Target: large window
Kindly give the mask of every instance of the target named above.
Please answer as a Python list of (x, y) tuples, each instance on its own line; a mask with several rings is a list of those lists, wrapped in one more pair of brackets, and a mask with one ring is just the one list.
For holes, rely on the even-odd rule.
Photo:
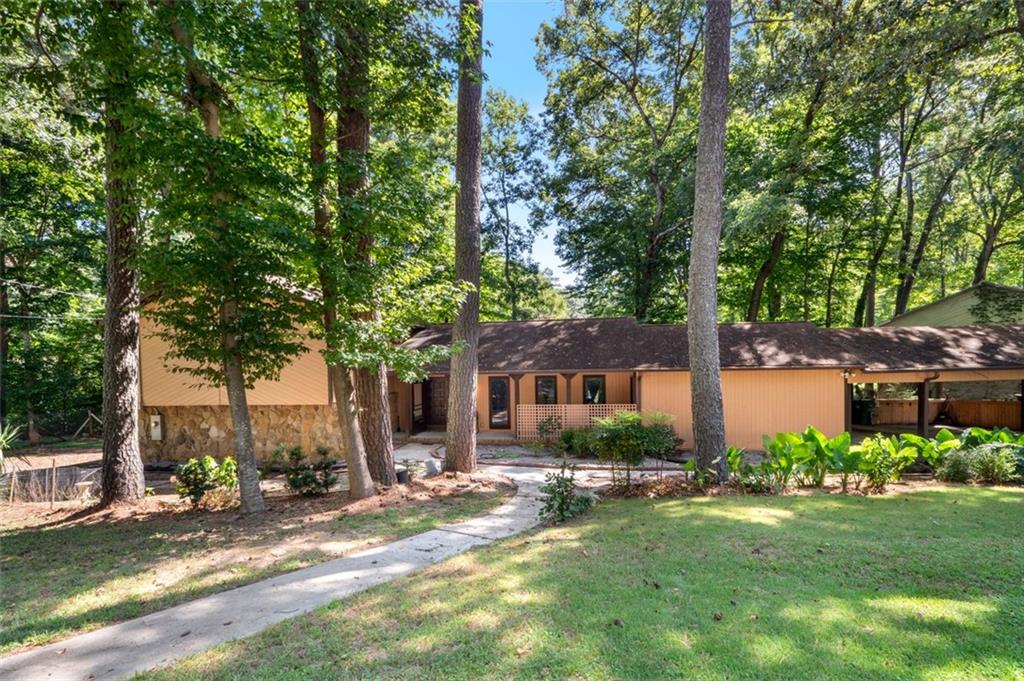
[(538, 405), (552, 405), (557, 404), (557, 383), (556, 376), (537, 376), (535, 380), (535, 403)]
[(583, 376), (583, 400), (584, 404), (605, 404), (607, 401), (605, 381), (605, 376), (601, 375)]

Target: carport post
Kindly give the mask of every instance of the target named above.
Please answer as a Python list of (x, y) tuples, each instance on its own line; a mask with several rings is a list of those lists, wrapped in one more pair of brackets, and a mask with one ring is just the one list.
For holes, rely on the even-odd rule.
[(917, 404), (917, 434), (923, 436), (927, 435), (928, 391), (929, 381), (925, 380), (918, 384)]

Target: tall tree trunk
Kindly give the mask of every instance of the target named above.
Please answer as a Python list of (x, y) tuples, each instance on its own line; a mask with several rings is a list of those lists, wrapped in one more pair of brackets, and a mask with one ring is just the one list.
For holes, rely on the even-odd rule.
[(896, 315), (906, 312), (916, 279), (933, 229), (941, 214), (944, 201), (954, 178), (961, 167), (961, 163), (955, 163), (950, 171), (945, 176), (931, 203), (913, 254), (903, 274), (898, 288), (894, 313)]
[(781, 257), (785, 243), (786, 231), (783, 227), (773, 234), (768, 257), (762, 264), (756, 276), (745, 321), (756, 322), (759, 316), (765, 285), (775, 266)]
[(456, 277), (469, 285), (470, 290), (457, 315), (452, 330), (452, 341), (462, 347), (452, 358), (449, 384), (447, 437), (444, 470), (472, 473), (476, 465), (476, 406), (478, 371), (480, 259), (481, 138), (482, 128), (481, 92), (482, 88), (482, 0), (460, 0), (459, 45), (463, 51), (460, 56), (457, 110), (457, 135), (456, 180), (457, 186), (455, 235), (456, 249)]
[[(366, 164), (369, 145), (368, 84), (367, 40), (362, 20), (339, 12), (343, 25), (337, 28), (334, 37), (334, 51), (338, 60), (335, 82), (335, 95), (338, 119), (335, 142), (338, 165), (337, 188), (340, 206), (349, 205), (354, 199), (365, 201), (369, 184)], [(355, 498), (365, 498), (375, 493), (369, 462), (366, 431), (372, 428), (370, 442), (380, 446), (376, 452), (380, 469), (393, 468), (390, 433), (386, 432), (386, 442), (379, 439), (382, 418), (386, 428), (390, 408), (380, 406), (382, 400), (386, 403), (386, 372), (379, 366), (376, 387), (373, 380), (354, 381), (348, 367), (334, 367), (332, 373), (340, 425), (345, 439), (350, 495)], [(350, 244), (363, 267), (356, 289), (368, 291), (372, 288), (365, 284), (369, 276), (372, 236), (365, 219), (354, 214), (344, 215), (339, 212), (337, 219), (338, 234)], [(330, 331), (334, 328), (341, 303), (339, 282), (334, 273), (335, 263), (323, 263), (322, 272), (330, 276), (320, 277), (324, 288), (325, 321), (329, 342), (338, 342)], [(364, 385), (364, 394), (359, 394), (359, 384)], [(331, 244), (328, 234), (325, 243)], [(380, 381), (385, 381), (382, 391)]]
[[(317, 35), (322, 28), (319, 15), (312, 11), (308, 0), (295, 0), (299, 29), (299, 45), (310, 130), (311, 192), (314, 198), (314, 237), (322, 253), (332, 253), (331, 222), (330, 206), (328, 196), (326, 114), (320, 100), (323, 88), (322, 74), (316, 49)], [(373, 461), (366, 461), (366, 450), (371, 449), (367, 435), (360, 426), (373, 421), (373, 415), (361, 418), (357, 408), (348, 404), (352, 399), (345, 394), (353, 392), (352, 384), (344, 385), (347, 371), (330, 368), (329, 375), (332, 391), (338, 400), (336, 407), (339, 424), (342, 430), (349, 473), (349, 484), (353, 496), (367, 496), (373, 493), (372, 485), (367, 484), (366, 475), (383, 484), (393, 484), (395, 475), (390, 440), (390, 428), (387, 429), (388, 444), (376, 448), (387, 452), (387, 460), (392, 462), (374, 475)], [(321, 263), (320, 280), (324, 298), (322, 302), (325, 329), (333, 329), (336, 319), (338, 300), (338, 283), (329, 263)], [(358, 440), (357, 446), (349, 444), (352, 439)], [(365, 449), (363, 454), (358, 453), (361, 445)], [(343, 188), (339, 178), (339, 192)], [(329, 334), (328, 342), (334, 344)]]
[(688, 333), (695, 457), (700, 470), (715, 470), (719, 481), (724, 482), (728, 478), (717, 321), (717, 271), (722, 220), (724, 157), (724, 142), (728, 109), (728, 85), (731, 9), (731, 0), (707, 0), (705, 53), (696, 167), (694, 214), (689, 284), (687, 335)]
[[(237, 301), (228, 299), (222, 303), (220, 309), (220, 322), (223, 330), (221, 344), (226, 357), (224, 371), (225, 389), (231, 415), (235, 452), (238, 470), (241, 511), (247, 514), (265, 511), (265, 504), (261, 492), (250, 415), (246, 395), (246, 388), (241, 351), (235, 329), (238, 312)], [(196, 56), (191, 33), (176, 15), (170, 21), (172, 35), (186, 57), (187, 81), (190, 96), (198, 103), (206, 135), (215, 140), (222, 136), (220, 96), (221, 89), (218, 84), (202, 67)], [(232, 199), (223, 192), (216, 192), (212, 198), (215, 204), (226, 204)], [(175, 0), (165, 0), (165, 4), (172, 9), (176, 7)], [(223, 264), (228, 272), (234, 267), (230, 260)], [(219, 218), (217, 223), (227, 230), (227, 224)], [(216, 172), (211, 166), (209, 173)]]
[(986, 279), (988, 267), (994, 252), (999, 233), (1002, 225), (999, 221), (986, 226), (986, 232), (982, 247), (978, 255), (972, 281), (972, 286), (982, 282)]
[[(339, 106), (337, 147), (339, 158), (350, 169), (346, 172), (349, 194), (365, 195), (369, 187), (367, 164), (370, 140), (370, 122), (368, 112), (368, 101), (370, 93), (367, 35), (361, 28), (353, 28), (336, 51), (339, 57), (338, 86), (338, 102)], [(372, 479), (381, 485), (390, 486), (397, 482), (394, 460), (390, 404), (388, 393), (386, 366), (382, 362), (375, 368), (358, 367), (354, 371), (354, 381), (360, 426), (368, 468)], [(351, 236), (355, 243), (357, 257), (365, 269), (368, 280), (373, 267), (373, 236), (371, 227), (364, 221), (353, 229)], [(374, 311), (357, 315), (366, 320), (379, 320), (380, 314), (374, 305)]]
[[(105, 158), (106, 238), (107, 245), (103, 372), (103, 446), (101, 480), (101, 504), (136, 503), (144, 499), (145, 483), (140, 451), (139, 432), (139, 289), (134, 260), (139, 242), (139, 210), (130, 159), (128, 133), (124, 120), (126, 105), (135, 96), (126, 76), (119, 67), (107, 64), (105, 74), (109, 85), (103, 111), (105, 128), (104, 143)], [(123, 2), (112, 3), (107, 14), (111, 30), (125, 37), (126, 42), (132, 40), (127, 8)]]

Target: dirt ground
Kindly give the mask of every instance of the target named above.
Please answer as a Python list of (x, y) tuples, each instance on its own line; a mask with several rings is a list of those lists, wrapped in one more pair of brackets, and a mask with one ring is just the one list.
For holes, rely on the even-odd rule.
[[(514, 484), (500, 476), (479, 473), (471, 475), (446, 474), (429, 479), (417, 479), (408, 485), (396, 485), (373, 497), (361, 500), (350, 500), (344, 492), (336, 492), (317, 497), (304, 497), (287, 493), (281, 480), (273, 478), (263, 483), (267, 512), (261, 515), (243, 516), (235, 508), (193, 509), (188, 501), (180, 499), (172, 493), (149, 496), (140, 505), (118, 506), (97, 510), (93, 500), (57, 501), (51, 510), (49, 502), (0, 504), (0, 529), (5, 530), (101, 523), (121, 523), (155, 521), (173, 519), (182, 522), (197, 521), (207, 531), (228, 526), (250, 533), (266, 529), (282, 529), (282, 521), (303, 524), (317, 524), (333, 518), (353, 516), (415, 504), (440, 501), (469, 493), (509, 495), (514, 491)], [(169, 478), (171, 474), (158, 474), (152, 477)], [(147, 473), (147, 483), (156, 482)]]

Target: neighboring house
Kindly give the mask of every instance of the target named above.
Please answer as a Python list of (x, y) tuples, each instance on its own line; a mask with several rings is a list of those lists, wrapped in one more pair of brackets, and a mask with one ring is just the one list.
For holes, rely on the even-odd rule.
[(983, 324), (1004, 324), (1015, 325), (1024, 324), (1024, 288), (1002, 285), (984, 281), (917, 308), (908, 311), (885, 322), (882, 326), (961, 326)]
[[(720, 329), (723, 394), (728, 444), (759, 449), (763, 434), (804, 428), (811, 423), (831, 435), (850, 427), (852, 386), (857, 383), (900, 382), (927, 387), (929, 382), (976, 380), (1024, 380), (1024, 327), (822, 329), (808, 323), (721, 324)], [(482, 434), (532, 440), (538, 436), (538, 424), (546, 419), (566, 427), (581, 426), (618, 410), (660, 411), (672, 415), (677, 434), (692, 445), (686, 326), (638, 324), (632, 317), (482, 323), (480, 329), (477, 423)], [(195, 454), (231, 454), (230, 419), (223, 390), (192, 387), (189, 378), (164, 366), (165, 346), (144, 320), (142, 347), (143, 452), (148, 459), (174, 459)], [(340, 440), (327, 386), (327, 371), (317, 343), (310, 342), (310, 350), (286, 368), (278, 382), (260, 382), (248, 393), (258, 454), (265, 457), (277, 444), (323, 445), (337, 449)], [(404, 435), (446, 428), (448, 366), (431, 366), (427, 381), (408, 385), (390, 376), (393, 428)], [(449, 326), (431, 326), (418, 330), (404, 345), (412, 349), (450, 342)]]
[[(1015, 325), (1024, 324), (1024, 288), (1002, 285), (985, 281), (897, 316), (887, 322), (882, 326), (957, 326), (1003, 324)], [(975, 383), (967, 382), (944, 386), (943, 397), (960, 400), (1004, 400), (1015, 399), (1020, 392), (1020, 383), (1013, 381)]]

